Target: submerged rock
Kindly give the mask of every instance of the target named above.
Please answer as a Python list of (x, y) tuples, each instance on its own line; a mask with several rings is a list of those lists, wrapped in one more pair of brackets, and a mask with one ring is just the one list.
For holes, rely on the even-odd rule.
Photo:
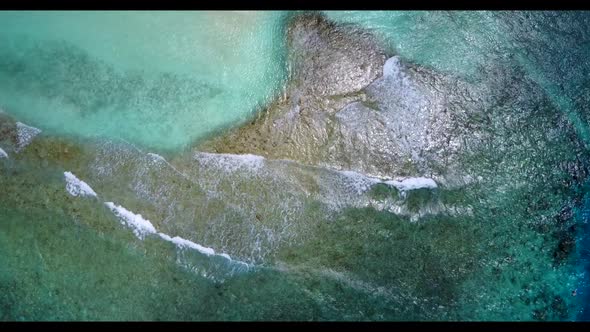
[(17, 139), (16, 122), (7, 114), (0, 108), (0, 144), (6, 149), (8, 146), (12, 148), (17, 144)]

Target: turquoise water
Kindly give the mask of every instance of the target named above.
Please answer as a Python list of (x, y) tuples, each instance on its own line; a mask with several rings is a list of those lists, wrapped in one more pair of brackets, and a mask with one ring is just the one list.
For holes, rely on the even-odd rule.
[(180, 149), (217, 129), (251, 118), (256, 110), (277, 94), (285, 77), (285, 67), (282, 59), (284, 48), (282, 35), (284, 12), (92, 12), (0, 12), (0, 42), (3, 46), (0, 57), (1, 107), (25, 121), (46, 131), (84, 136), (120, 137), (138, 144), (165, 150)]
[[(509, 96), (508, 89), (520, 96), (484, 110), (487, 117), (476, 124), (490, 129), (489, 145), (462, 158), (463, 167), (483, 176), (481, 181), (458, 188), (419, 189), (408, 193), (363, 178), (285, 161), (202, 154), (195, 156), (184, 154), (194, 143), (250, 119), (283, 90), (288, 78), (284, 32), (288, 12), (0, 12), (0, 106), (8, 115), (0, 115), (0, 145), (10, 156), (0, 160), (0, 320), (588, 320), (588, 225), (590, 206), (587, 180), (564, 171), (568, 165), (588, 166), (590, 73), (590, 17), (587, 13), (517, 12), (362, 12), (326, 12), (329, 19), (370, 29), (394, 54), (420, 65), (494, 87), (491, 92)], [(177, 245), (154, 233), (139, 239), (104, 203), (113, 202), (151, 222), (157, 232), (180, 237), (215, 250), (216, 255)], [(44, 130), (20, 152), (13, 151), (10, 130), (17, 120)], [(75, 197), (68, 194), (63, 172), (70, 171), (93, 188), (98, 197)], [(383, 207), (393, 206), (398, 213), (387, 212)]]
[(486, 54), (498, 46), (498, 26), (489, 26), (495, 13), (487, 12), (447, 12), (425, 11), (327, 11), (327, 16), (337, 21), (360, 25), (374, 32), (388, 46), (397, 53), (418, 63), (443, 71), (468, 75), (473, 75), (478, 66), (483, 65), (486, 60)]

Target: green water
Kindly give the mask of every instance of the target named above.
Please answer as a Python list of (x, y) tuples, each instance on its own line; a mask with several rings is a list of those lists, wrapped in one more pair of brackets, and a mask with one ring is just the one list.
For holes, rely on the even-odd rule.
[[(287, 78), (284, 35), (287, 12), (0, 12), (0, 105), (9, 116), (0, 118), (0, 145), (10, 156), (0, 160), (0, 320), (576, 320), (585, 306), (584, 269), (577, 252), (583, 250), (575, 240), (586, 221), (580, 202), (587, 191), (563, 167), (588, 163), (588, 62), (581, 61), (588, 52), (590, 18), (587, 14), (458, 12), (327, 12), (328, 17), (338, 22), (357, 24), (372, 31), (395, 53), (417, 64), (493, 86), (492, 93), (509, 96), (489, 109), (473, 125), (485, 125), (490, 136), (483, 148), (462, 155), (462, 167), (483, 177), (480, 181), (457, 188), (420, 189), (405, 193), (388, 186), (321, 168), (285, 161), (252, 158), (240, 161), (217, 155), (192, 155), (185, 153), (194, 142), (249, 119), (282, 90)], [(179, 236), (231, 256), (231, 260), (175, 245), (153, 234), (140, 241), (103, 203), (111, 201), (149, 220), (160, 233)], [(16, 120), (44, 130), (22, 152), (12, 153), (8, 131)], [(64, 172), (70, 171), (89, 184), (99, 197), (73, 197), (67, 193)], [(157, 159), (149, 152), (160, 152), (166, 159)], [(506, 90), (519, 91), (512, 100)]]

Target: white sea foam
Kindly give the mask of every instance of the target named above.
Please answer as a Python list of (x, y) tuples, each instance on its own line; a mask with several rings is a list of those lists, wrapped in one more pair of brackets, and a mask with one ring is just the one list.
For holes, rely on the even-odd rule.
[(168, 235), (164, 233), (157, 233), (158, 237), (159, 236), (163, 239), (170, 242), (173, 242), (171, 237)]
[(40, 129), (24, 124), (20, 122), (16, 122), (17, 136), (17, 141), (16, 152), (19, 152), (31, 142), (35, 136), (37, 136), (41, 131)]
[(73, 174), (70, 172), (64, 172), (66, 183), (66, 190), (73, 196), (92, 196), (96, 197), (97, 195), (89, 185), (83, 181), (79, 179)]
[(207, 247), (202, 246), (189, 240), (187, 240), (178, 236), (174, 236), (170, 241), (182, 248), (190, 248), (198, 251), (208, 256), (215, 255), (215, 253), (214, 249)]
[(128, 227), (133, 229), (134, 234), (140, 239), (143, 240), (147, 234), (153, 234), (157, 233), (155, 228), (150, 221), (145, 219), (139, 214), (135, 214), (121, 206), (117, 206), (112, 202), (105, 202), (105, 205), (120, 219), (121, 223)]
[(239, 170), (258, 170), (263, 166), (265, 157), (249, 154), (221, 154), (197, 152), (194, 157), (200, 164), (206, 167), (214, 167), (229, 172), (233, 172)]
[(159, 161), (166, 162), (165, 158), (157, 154), (153, 153), (147, 153), (147, 155), (151, 157), (153, 161)]
[(403, 191), (413, 190), (426, 188), (427, 189), (433, 189), (438, 187), (436, 182), (432, 179), (423, 177), (407, 178), (401, 181), (393, 180), (384, 181), (378, 178), (365, 175), (364, 174), (352, 171), (337, 171), (341, 174), (345, 175), (350, 181), (359, 194), (368, 190), (374, 183), (384, 183), (396, 187), (398, 190)]
[(1, 148), (0, 149), (0, 158), (8, 158), (8, 154)]
[(436, 182), (429, 178), (420, 177), (416, 178), (408, 178), (401, 181), (392, 180), (383, 182), (390, 185), (395, 187), (401, 191), (413, 190), (426, 188), (427, 189), (432, 189), (437, 188)]
[(200, 245), (189, 240), (187, 240), (178, 236), (172, 237), (166, 234), (162, 233), (157, 233), (161, 238), (165, 240), (173, 243), (181, 248), (188, 248), (196, 250), (208, 256), (217, 255), (225, 258), (231, 261), (231, 257), (227, 254), (223, 253), (219, 254), (216, 254), (214, 249)]
[(143, 218), (141, 214), (135, 214), (121, 206), (117, 206), (112, 202), (105, 202), (105, 204), (116, 216), (120, 218), (122, 224), (133, 229), (134, 234), (140, 239), (143, 240), (148, 234), (156, 234), (162, 239), (173, 243), (180, 248), (189, 248), (195, 250), (208, 256), (215, 255), (221, 256), (229, 260), (231, 260), (230, 256), (226, 254), (216, 254), (214, 249), (200, 245), (191, 241), (178, 236), (172, 237), (164, 233), (157, 232), (155, 228), (149, 220)]

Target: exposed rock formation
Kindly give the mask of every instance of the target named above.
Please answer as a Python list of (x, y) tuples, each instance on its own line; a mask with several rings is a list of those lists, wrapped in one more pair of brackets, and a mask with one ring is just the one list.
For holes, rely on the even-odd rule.
[(335, 25), (318, 14), (306, 14), (293, 18), (288, 30), (289, 58), (292, 78), (284, 97), (272, 104), (254, 121), (220, 138), (216, 138), (199, 146), (199, 150), (224, 153), (251, 153), (271, 158), (296, 160), (304, 163), (356, 171), (371, 175), (390, 178), (408, 176), (435, 176), (443, 173), (464, 143), (463, 129), (456, 125), (457, 121), (464, 121), (466, 110), (481, 103), (475, 88), (457, 78), (436, 74), (430, 70), (405, 63), (398, 57), (387, 58), (388, 54), (371, 35), (354, 27)]
[(335, 96), (342, 96), (360, 91), (381, 75), (382, 67), (386, 59), (386, 52), (372, 35), (349, 26), (340, 26), (326, 20), (321, 14), (305, 14), (293, 19), (288, 29), (287, 40), (290, 50), (289, 59), (294, 78), (297, 91), (291, 93), (300, 92), (301, 98)]

